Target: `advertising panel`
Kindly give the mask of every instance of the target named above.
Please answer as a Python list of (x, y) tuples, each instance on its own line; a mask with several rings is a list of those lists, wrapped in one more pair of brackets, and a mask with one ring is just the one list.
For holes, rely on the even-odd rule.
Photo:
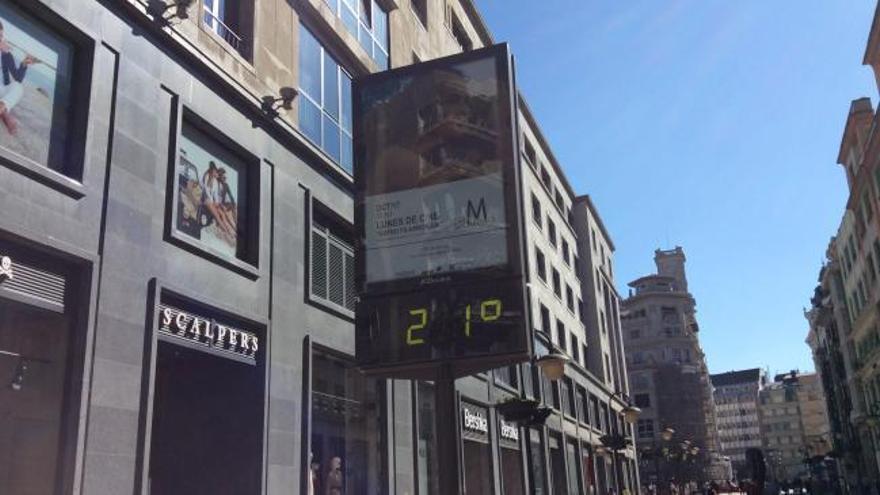
[(364, 370), (391, 375), (425, 372), (444, 363), (451, 364), (459, 375), (523, 359), (529, 355), (521, 232), (520, 184), (512, 62), (504, 44), (359, 78), (354, 82), (356, 181), (355, 216), (358, 230), (357, 257), (360, 303), (357, 310), (358, 362)]
[(69, 136), (69, 121), (73, 103), (71, 94), (73, 79), (74, 46), (63, 37), (27, 14), (5, 2), (0, 4), (0, 125), (0, 147), (24, 157), (40, 165), (58, 170), (62, 169)]

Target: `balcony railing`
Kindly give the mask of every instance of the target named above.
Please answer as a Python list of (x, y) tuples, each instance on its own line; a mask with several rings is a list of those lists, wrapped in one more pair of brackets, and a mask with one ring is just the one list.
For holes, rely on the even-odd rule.
[(243, 54), (244, 42), (243, 38), (227, 25), (223, 22), (221, 18), (216, 15), (205, 7), (204, 10), (204, 24), (219, 36), (234, 49), (241, 54)]

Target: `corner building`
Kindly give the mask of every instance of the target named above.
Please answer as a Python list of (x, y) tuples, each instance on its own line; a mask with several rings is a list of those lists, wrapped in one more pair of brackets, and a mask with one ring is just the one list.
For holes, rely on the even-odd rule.
[[(361, 493), (437, 494), (436, 435), (457, 435), (464, 460), (460, 478), (468, 493), (607, 493), (637, 486), (634, 449), (598, 454), (603, 433), (633, 434), (621, 417), (627, 391), (614, 312), (602, 330), (585, 321), (583, 308), (602, 308), (594, 290), (584, 292), (579, 262), (585, 227), (577, 224), (579, 203), (524, 101), (520, 99), (524, 208), (532, 225), (527, 231), (536, 348), (559, 348), (573, 359), (563, 380), (551, 384), (528, 363), (459, 380), (457, 411), (436, 411), (431, 383), (366, 378), (354, 368), (351, 79), (360, 75), (476, 48), (494, 42), (470, 0), (242, 0), (178, 2), (149, 0), (12, 0), (0, 3), (0, 19), (15, 67), (0, 83), (0, 382), (0, 493), (121, 494), (234, 493), (238, 494)], [(545, 426), (526, 430), (504, 423), (492, 406), (513, 395), (540, 399), (554, 409)], [(431, 428), (435, 414), (456, 414), (459, 431), (438, 433)]]
[[(626, 362), (635, 404), (643, 410), (638, 423), (637, 439), (644, 450), (652, 452), (653, 462), (644, 457), (641, 474), (643, 483), (666, 483), (673, 478), (679, 482), (713, 480), (721, 452), (716, 427), (715, 406), (709, 374), (698, 336), (699, 329), (696, 319), (695, 299), (688, 289), (685, 267), (686, 257), (681, 246), (670, 250), (656, 250), (654, 258), (658, 273), (645, 276), (629, 283), (631, 290), (629, 297), (623, 301), (625, 316), (622, 320), (626, 351)], [(658, 455), (664, 449), (673, 450), (686, 441), (687, 451), (697, 446), (698, 452), (686, 463), (664, 454)], [(675, 431), (670, 441), (663, 438), (663, 432), (668, 428)]]

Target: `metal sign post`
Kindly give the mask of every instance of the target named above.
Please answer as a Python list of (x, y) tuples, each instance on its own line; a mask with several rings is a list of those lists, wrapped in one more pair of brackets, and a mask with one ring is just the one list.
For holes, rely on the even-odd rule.
[(533, 355), (526, 278), (516, 99), (512, 60), (507, 45), (502, 44), (358, 78), (353, 81), (353, 130), (355, 158), (356, 285), (359, 295), (356, 311), (356, 356), (360, 369), (370, 375), (390, 378), (435, 380), (436, 408), (435, 420), (441, 494), (460, 494), (461, 453), (459, 443), (459, 414), (454, 379), (528, 360)]
[(455, 380), (451, 366), (441, 366), (440, 372), (435, 382), (435, 404), (434, 425), (437, 439), (439, 488), (441, 494), (451, 494), (456, 495), (461, 493), (461, 453), (459, 447), (459, 435), (450, 433), (459, 431), (458, 420), (459, 416), (455, 386)]

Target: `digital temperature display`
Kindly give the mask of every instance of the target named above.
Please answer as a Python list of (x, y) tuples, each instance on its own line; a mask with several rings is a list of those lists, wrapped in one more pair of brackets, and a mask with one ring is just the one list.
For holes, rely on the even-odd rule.
[(358, 356), (363, 366), (381, 367), (383, 363), (412, 363), (437, 362), (453, 358), (457, 361), (456, 366), (464, 375), (476, 365), (484, 369), (494, 360), (500, 363), (521, 352), (528, 342), (524, 342), (525, 317), (520, 289), (516, 284), (492, 283), (493, 284), (471, 285), (445, 290), (441, 293), (419, 292), (388, 298), (367, 298), (361, 301), (358, 325), (366, 330), (358, 333)]

